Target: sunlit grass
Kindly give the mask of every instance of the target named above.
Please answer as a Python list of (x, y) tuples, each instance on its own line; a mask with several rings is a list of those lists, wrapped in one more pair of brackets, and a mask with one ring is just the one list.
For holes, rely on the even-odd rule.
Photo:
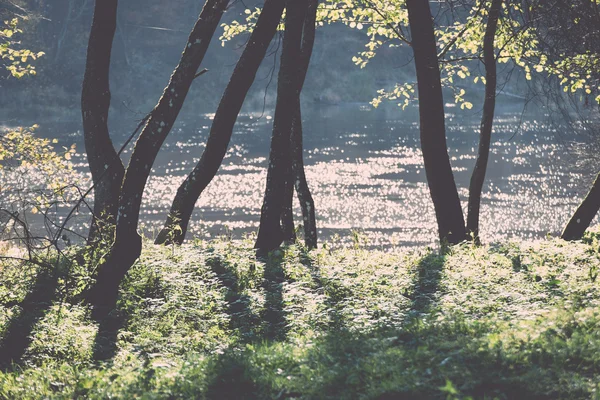
[[(55, 297), (37, 304), (34, 293), (52, 283), (35, 278), (40, 271), (9, 264), (0, 270), (0, 331), (4, 336), (15, 320), (28, 327), (27, 319), (35, 319), (20, 363), (0, 374), (0, 397), (5, 398), (318, 398), (512, 398), (597, 398), (600, 385), (600, 284), (596, 278), (600, 262), (598, 234), (589, 234), (583, 243), (568, 243), (557, 240), (476, 247), (469, 244), (453, 247), (443, 254), (428, 248), (396, 252), (369, 251), (359, 245), (343, 250), (320, 249), (308, 252), (300, 246), (290, 246), (257, 261), (250, 240), (241, 242), (224, 239), (173, 248), (148, 245), (122, 287), (118, 309), (98, 337), (98, 327), (89, 317), (89, 308), (60, 288), (67, 280), (59, 276)], [(95, 364), (94, 357), (106, 360)]]

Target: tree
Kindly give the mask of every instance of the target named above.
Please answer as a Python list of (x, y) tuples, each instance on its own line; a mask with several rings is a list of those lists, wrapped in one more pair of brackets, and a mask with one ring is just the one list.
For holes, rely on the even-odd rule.
[(600, 209), (600, 172), (596, 177), (589, 191), (568, 222), (561, 235), (561, 238), (565, 240), (580, 240), (585, 232)]
[[(438, 20), (439, 26), (435, 25), (428, 6), (428, 28), (418, 25), (416, 38), (430, 36), (429, 44), (424, 47), (414, 45), (404, 30), (411, 24), (408, 9), (418, 10), (418, 3), (401, 0), (326, 0), (317, 13), (318, 24), (342, 22), (353, 28), (364, 30), (368, 36), (367, 49), (352, 60), (362, 67), (377, 54), (377, 50), (385, 45), (409, 44), (420, 57), (414, 57), (418, 68), (417, 85), (412, 82), (399, 83), (392, 91), (381, 90), (371, 104), (377, 106), (383, 99), (400, 100), (404, 108), (414, 95), (416, 85), (420, 92), (422, 131), (422, 145), (429, 185), (436, 212), (440, 238), (454, 244), (465, 238), (468, 229), (478, 237), (480, 202), (488, 156), (495, 98), (491, 100), (491, 94), (495, 94), (495, 63), (488, 68), (489, 85), (485, 76), (474, 76), (473, 83), (485, 83), (487, 94), (482, 119), (479, 155), (469, 192), (469, 212), (466, 227), (446, 148), (443, 100), (440, 87), (444, 86), (454, 91), (454, 99), (461, 109), (471, 109), (474, 105), (465, 99), (465, 89), (458, 87), (454, 81), (469, 79), (474, 62), (491, 54), (497, 62), (512, 62), (524, 71), (528, 80), (533, 72), (547, 71), (532, 27), (525, 21), (526, 7), (513, 1), (504, 7), (499, 3), (487, 0), (449, 2), (446, 10), (441, 2), (437, 14), (444, 16)], [(284, 164), (284, 198), (278, 223), (283, 242), (295, 240), (292, 210), (293, 189), (291, 182), (306, 182), (295, 178), (288, 164)], [(245, 23), (234, 22), (227, 26), (224, 37), (228, 39), (250, 29), (259, 13), (258, 9), (248, 15)], [(314, 204), (300, 200), (304, 217), (312, 211), (314, 221)], [(434, 60), (440, 65), (433, 70), (435, 44), (440, 43), (441, 50)], [(305, 217), (305, 237), (309, 237), (310, 229)], [(504, 24), (499, 23), (499, 15), (504, 15)], [(435, 81), (439, 81), (438, 88), (429, 85)], [(430, 49), (428, 55), (423, 57), (425, 47)], [(314, 241), (316, 245), (316, 229), (314, 229)], [(434, 118), (428, 118), (430, 111)], [(427, 30), (430, 35), (422, 35)], [(427, 64), (432, 68), (422, 68)]]
[[(565, 93), (571, 98), (579, 93), (583, 93), (585, 97), (584, 103), (588, 103), (588, 96), (594, 97), (600, 107), (599, 83), (600, 79), (600, 4), (593, 0), (580, 0), (574, 1), (556, 0), (551, 2), (534, 3), (531, 7), (532, 11), (531, 19), (539, 34), (543, 54), (548, 59), (547, 66), (548, 72), (558, 77)], [(581, 239), (600, 209), (600, 172), (595, 178), (588, 192), (569, 220), (561, 234), (561, 238), (565, 240), (577, 240)], [(597, 121), (595, 126), (585, 126), (588, 130), (593, 131), (596, 135), (600, 132)]]
[[(111, 52), (116, 26), (118, 0), (95, 1), (95, 7), (88, 47), (86, 66), (82, 88), (81, 105), (84, 136), (86, 152), (94, 186), (94, 206), (91, 227), (88, 237), (88, 242), (97, 242), (103, 235), (109, 238), (115, 225), (120, 192), (125, 170), (111, 140), (108, 127), (109, 110), (111, 97), (109, 83)], [(109, 229), (103, 232), (105, 228)]]
[(466, 232), (463, 214), (448, 154), (445, 133), (444, 106), (436, 43), (433, 22), (428, 0), (406, 0), (418, 85), (420, 122), (421, 143), (427, 179), (436, 214), (440, 240), (453, 244), (458, 243), (466, 239)]
[[(88, 294), (88, 300), (95, 306), (95, 316), (100, 319), (114, 306), (120, 282), (141, 253), (142, 240), (137, 231), (143, 191), (156, 156), (174, 123), (184, 102), (193, 80), (202, 73), (197, 73), (218, 24), (229, 0), (207, 0), (197, 21), (191, 32), (178, 65), (175, 69), (157, 105), (142, 122), (145, 124), (136, 142), (120, 188), (117, 215), (111, 215), (116, 221), (113, 243), (106, 261), (99, 269), (95, 283)], [(111, 27), (115, 25), (116, 13), (109, 14)], [(89, 150), (96, 153), (102, 149), (92, 148)], [(100, 2), (104, 8), (107, 3), (97, 0), (97, 6)]]
[(256, 73), (277, 30), (284, 8), (284, 2), (280, 0), (267, 0), (258, 19), (246, 46), (236, 66), (217, 109), (205, 148), (199, 161), (192, 171), (178, 189), (166, 221), (156, 240), (156, 244), (182, 243), (185, 237), (194, 206), (201, 193), (212, 180), (220, 167), (227, 150), (232, 134), (234, 125), (248, 91), (255, 79)]
[[(292, 122), (291, 139), (291, 167), (288, 173), (292, 182), (286, 182), (286, 191), (284, 201), (284, 210), (282, 214), (282, 223), (284, 231), (284, 240), (295, 240), (289, 231), (294, 232), (293, 225), (290, 221), (294, 188), (297, 193), (302, 212), (304, 230), (305, 244), (308, 248), (317, 248), (317, 238), (315, 206), (305, 174), (303, 155), (303, 140), (302, 117), (300, 98), (300, 94), (305, 81), (311, 58), (315, 38), (316, 18), (319, 2), (318, 0), (308, 0), (307, 11), (304, 23), (300, 54), (301, 63), (299, 67), (299, 74), (298, 78), (299, 92), (294, 104), (295, 112)], [(288, 222), (284, 223), (286, 217)]]
[(483, 43), (484, 62), (486, 74), (485, 95), (482, 118), (480, 128), (480, 135), (477, 158), (470, 181), (468, 206), (467, 223), (466, 229), (475, 241), (479, 241), (479, 218), (480, 212), (481, 194), (485, 178), (490, 149), (492, 129), (495, 109), (497, 73), (495, 49), (494, 43), (496, 35), (498, 22), (501, 12), (502, 0), (492, 0), (488, 15), (488, 20)]
[[(295, 108), (291, 131), (290, 157), (282, 165), (284, 178), (284, 185), (281, 189), (283, 200), (280, 217), (281, 242), (292, 242), (296, 240), (293, 216), (293, 204), (294, 190), (296, 191), (302, 212), (305, 242), (308, 248), (315, 248), (317, 244), (317, 238), (315, 206), (310, 189), (308, 185), (304, 169), (302, 130), (302, 118), (299, 95), (293, 108)], [(309, 0), (302, 30), (299, 58), (300, 62), (297, 78), (300, 94), (305, 80), (311, 58), (317, 23), (317, 15), (320, 9), (318, 0)], [(265, 11), (256, 10), (247, 14), (246, 21), (242, 23), (235, 21), (226, 26), (223, 39), (228, 40), (235, 36), (247, 31), (256, 25), (256, 16)]]
[(258, 235), (255, 246), (260, 253), (276, 249), (284, 239), (281, 223), (281, 215), (284, 205), (285, 183), (290, 171), (291, 143), (291, 134), (297, 101), (301, 89), (299, 82), (301, 58), (300, 59), (303, 27), (307, 11), (307, 0), (287, 0), (284, 37), (283, 41), (280, 68), (278, 77), (277, 102), (275, 111), (266, 184)]

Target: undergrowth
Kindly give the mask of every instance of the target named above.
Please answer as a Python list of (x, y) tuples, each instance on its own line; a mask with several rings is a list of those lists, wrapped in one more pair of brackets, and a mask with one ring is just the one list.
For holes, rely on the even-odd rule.
[[(0, 397), (8, 399), (66, 398), (104, 398), (319, 399), (416, 399), (420, 398), (553, 399), (600, 398), (600, 284), (597, 279), (600, 260), (598, 234), (589, 234), (583, 242), (571, 243), (555, 240), (521, 244), (511, 243), (479, 247), (467, 244), (452, 247), (443, 254), (431, 249), (390, 252), (359, 249), (306, 251), (302, 246), (290, 246), (274, 252), (264, 259), (256, 259), (250, 241), (236, 242), (224, 239), (171, 248), (146, 244), (141, 260), (134, 266), (122, 286), (117, 309), (100, 326), (91, 320), (89, 308), (73, 290), (73, 271), (45, 271), (40, 268), (9, 263), (0, 266)], [(76, 279), (88, 282), (90, 276), (78, 269)]]

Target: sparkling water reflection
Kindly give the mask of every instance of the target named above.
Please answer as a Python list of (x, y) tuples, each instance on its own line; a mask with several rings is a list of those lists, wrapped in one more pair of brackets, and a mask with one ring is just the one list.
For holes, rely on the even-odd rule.
[[(418, 127), (415, 112), (402, 112), (394, 108), (375, 110), (356, 104), (341, 106), (308, 106), (304, 116), (306, 173), (316, 203), (319, 233), (324, 240), (338, 234), (341, 241), (351, 241), (350, 230), (359, 230), (370, 246), (383, 248), (429, 244), (436, 240), (436, 223), (422, 165)], [(564, 145), (566, 138), (562, 133), (545, 125), (543, 115), (526, 116), (516, 136), (521, 114), (517, 108), (504, 107), (496, 121), (481, 214), (481, 235), (488, 242), (517, 237), (530, 239), (559, 232), (585, 192), (593, 174), (575, 168), (575, 161)], [(240, 115), (227, 156), (219, 173), (198, 201), (188, 237), (206, 238), (226, 232), (238, 237), (257, 229), (264, 186), (272, 117), (249, 113)], [(150, 235), (161, 226), (178, 186), (200, 157), (213, 115), (204, 115), (196, 121), (177, 124), (155, 163), (144, 197), (142, 221)], [(478, 141), (479, 112), (465, 116), (447, 115), (447, 132), (450, 155), (464, 209), (468, 194), (468, 184)], [(62, 140), (80, 140), (76, 134)], [(85, 169), (83, 157), (79, 166)]]

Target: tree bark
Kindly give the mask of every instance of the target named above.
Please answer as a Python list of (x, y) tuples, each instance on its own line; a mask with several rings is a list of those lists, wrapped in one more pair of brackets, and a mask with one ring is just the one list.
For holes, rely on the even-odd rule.
[[(298, 96), (294, 103), (295, 111), (292, 124), (291, 139), (291, 174), (286, 182), (284, 205), (282, 215), (282, 225), (285, 242), (292, 242), (296, 240), (293, 223), (293, 196), (294, 186), (297, 193), (302, 212), (305, 244), (308, 248), (317, 248), (317, 236), (315, 210), (314, 202), (308, 185), (304, 169), (303, 150), (303, 135), (300, 97)], [(301, 60), (298, 82), (300, 93), (305, 81), (311, 58), (314, 44), (316, 27), (316, 16), (319, 0), (308, 0), (307, 13), (304, 23), (301, 50)]]
[[(303, 138), (302, 117), (300, 100), (298, 97), (297, 106), (297, 114), (293, 120), (291, 146), (292, 152), (292, 167), (295, 179), (295, 187), (299, 200), (302, 212), (304, 229), (305, 245), (310, 249), (317, 247), (317, 235), (315, 209), (315, 205), (307, 181), (304, 168), (303, 151)], [(313, 51), (316, 31), (316, 19), (319, 2), (319, 0), (308, 0), (307, 16), (305, 21), (301, 52), (302, 61), (301, 65), (300, 90), (301, 91), (305, 81)]]
[(275, 249), (283, 242), (284, 238), (280, 220), (284, 199), (286, 175), (291, 154), (290, 141), (296, 101), (299, 97), (300, 87), (298, 83), (303, 26), (307, 10), (307, 0), (286, 0), (286, 19), (279, 75), (278, 79), (277, 102), (275, 112), (265, 192), (262, 208), (258, 235), (255, 247), (259, 252), (265, 252)]
[(141, 253), (142, 240), (137, 231), (142, 196), (151, 168), (159, 150), (171, 129), (177, 117), (206, 52), (229, 0), (207, 0), (187, 42), (179, 63), (172, 75), (170, 81), (157, 105), (151, 113), (134, 147), (123, 181), (119, 202), (114, 243), (106, 262), (99, 269), (96, 283), (89, 295), (89, 300), (99, 311), (98, 317), (114, 306), (117, 290), (121, 280)]
[(118, 0), (96, 0), (88, 46), (86, 66), (83, 83), (81, 102), (85, 147), (94, 186), (94, 205), (92, 222), (88, 238), (88, 242), (95, 242), (103, 236), (109, 237), (116, 222), (116, 218), (120, 189), (124, 174), (124, 167), (112, 143), (107, 125), (111, 96), (109, 85), (109, 76), (111, 53), (116, 24)]
[(486, 77), (485, 95), (482, 118), (480, 128), (480, 138), (478, 150), (478, 154), (470, 182), (467, 221), (467, 231), (472, 237), (474, 241), (479, 242), (479, 220), (482, 188), (484, 183), (489, 156), (492, 130), (495, 110), (497, 78), (497, 68), (494, 48), (494, 44), (499, 17), (501, 12), (502, 0), (492, 0), (488, 14), (488, 18), (484, 40), (483, 48)]
[(464, 219), (460, 202), (448, 154), (445, 133), (444, 107), (433, 22), (428, 0), (406, 0), (407, 5), (417, 77), (418, 87), (420, 122), (420, 137), (426, 175), (437, 218), (439, 236), (441, 241), (456, 244), (466, 239), (466, 233)]
[(301, 109), (299, 99), (296, 107), (296, 114), (293, 122), (291, 142), (292, 160), (292, 168), (295, 179), (295, 187), (301, 207), (303, 218), (305, 244), (307, 248), (312, 249), (317, 248), (317, 235), (315, 209), (315, 205), (307, 181), (304, 170), (303, 151), (303, 135), (301, 115)]
[(589, 192), (579, 206), (561, 234), (561, 238), (569, 241), (576, 240), (580, 240), (596, 215), (600, 207), (600, 172), (596, 177)]
[(195, 204), (200, 195), (216, 174), (226, 153), (232, 134), (234, 125), (249, 89), (254, 81), (258, 69), (275, 34), (283, 13), (284, 5), (283, 0), (266, 0), (256, 25), (244, 50), (235, 68), (229, 83), (218, 106), (206, 146), (198, 163), (179, 188), (172, 204), (169, 215), (155, 242), (159, 244), (183, 243)]
[(290, 158), (286, 166), (285, 179), (283, 193), (283, 199), (281, 215), (281, 225), (283, 237), (283, 242), (287, 244), (293, 244), (297, 240), (295, 229), (293, 214), (294, 183), (294, 176), (292, 168), (292, 161)]

